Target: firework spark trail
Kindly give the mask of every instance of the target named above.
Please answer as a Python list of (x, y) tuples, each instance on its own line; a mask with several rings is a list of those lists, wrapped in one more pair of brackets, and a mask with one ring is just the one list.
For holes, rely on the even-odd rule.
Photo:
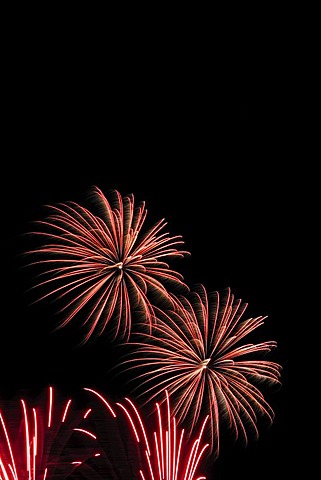
[(113, 405), (106, 397), (94, 389), (86, 388), (86, 407), (74, 408), (75, 399), (61, 401), (50, 386), (44, 403), (37, 401), (36, 407), (31, 407), (25, 399), (20, 400), (20, 416), (10, 403), (9, 415), (5, 415), (2, 405), (0, 412), (0, 480), (41, 480), (93, 478), (103, 480), (109, 479), (166, 480), (203, 480), (205, 476), (195, 476), (208, 445), (203, 443), (202, 438), (207, 419), (206, 417), (196, 438), (192, 440), (188, 439), (184, 431), (177, 428), (176, 420), (171, 415), (167, 392), (167, 408), (164, 414), (157, 403), (158, 430), (150, 434), (138, 410), (129, 398), (125, 398), (124, 405), (118, 402)]
[(172, 298), (168, 291), (180, 292), (189, 290), (181, 274), (171, 269), (165, 260), (181, 258), (191, 254), (179, 249), (184, 243), (181, 236), (171, 236), (167, 233), (162, 233), (167, 223), (163, 218), (144, 233), (143, 228), (148, 213), (144, 201), (135, 207), (133, 194), (122, 197), (118, 191), (110, 190), (110, 202), (98, 187), (93, 188), (93, 197), (99, 209), (99, 217), (86, 208), (74, 202), (61, 203), (53, 206), (49, 204), (49, 215), (45, 220), (34, 222), (40, 229), (29, 233), (43, 241), (39, 248), (32, 248), (26, 255), (39, 256), (39, 260), (32, 261), (28, 265), (38, 266), (42, 269), (39, 282), (31, 288), (46, 289), (45, 293), (41, 293), (36, 302), (50, 297), (65, 302), (60, 311), (65, 316), (57, 328), (63, 327), (81, 312), (85, 314), (81, 325), (87, 330), (84, 336), (84, 344), (94, 334), (101, 335), (110, 321), (114, 320), (114, 339), (119, 335), (128, 340), (132, 329), (132, 320), (134, 310), (152, 328), (154, 317), (154, 310), (150, 296), (171, 303)]
[(202, 415), (209, 414), (210, 445), (215, 459), (219, 455), (221, 426), (224, 422), (234, 434), (235, 439), (241, 437), (247, 445), (250, 430), (256, 439), (259, 435), (257, 423), (259, 417), (267, 419), (272, 425), (274, 417), (274, 412), (257, 386), (265, 382), (269, 385), (281, 385), (280, 378), (282, 367), (277, 363), (261, 359), (250, 358), (254, 355), (266, 354), (277, 346), (275, 341), (241, 344), (242, 340), (264, 323), (265, 317), (241, 319), (248, 305), (236, 300), (228, 288), (221, 299), (219, 292), (208, 293), (203, 285), (199, 284), (186, 296), (176, 297), (176, 309), (172, 311), (163, 311), (157, 308), (157, 321), (152, 335), (148, 332), (135, 333), (139, 341), (130, 341), (127, 346), (133, 347), (128, 358), (119, 364), (124, 370), (137, 372), (130, 381), (136, 381), (135, 391), (140, 391), (139, 396), (147, 398), (146, 403), (159, 398), (165, 388), (169, 392), (173, 406), (173, 414), (180, 424), (188, 419), (192, 432)]
[(133, 402), (128, 398), (124, 399), (130, 406), (125, 406), (120, 403), (116, 403), (125, 413), (133, 430), (136, 441), (141, 444), (145, 454), (146, 464), (139, 472), (141, 480), (205, 480), (206, 476), (197, 476), (197, 470), (200, 466), (200, 462), (209, 444), (202, 443), (203, 432), (208, 419), (208, 415), (204, 420), (197, 438), (193, 441), (186, 441), (186, 437), (184, 429), (178, 429), (176, 421), (171, 412), (169, 396), (166, 390), (166, 409), (164, 415), (162, 411), (160, 405), (156, 403), (158, 426), (157, 430), (153, 434), (153, 439), (148, 434), (148, 430), (145, 426), (140, 414)]
[[(25, 400), (21, 398), (21, 419), (20, 426), (16, 423), (19, 418), (16, 410), (9, 412), (9, 419), (0, 409), (0, 480), (51, 480), (55, 478), (64, 479), (85, 467), (87, 461), (97, 458), (101, 455), (95, 432), (83, 427), (91, 413), (91, 409), (87, 408), (83, 411), (78, 410), (75, 412), (72, 408), (72, 399), (60, 403), (55, 401), (54, 390), (49, 386), (47, 403), (43, 409), (41, 404), (31, 408)], [(15, 428), (8, 428), (14, 423), (16, 424)], [(111, 415), (115, 415), (109, 405)]]

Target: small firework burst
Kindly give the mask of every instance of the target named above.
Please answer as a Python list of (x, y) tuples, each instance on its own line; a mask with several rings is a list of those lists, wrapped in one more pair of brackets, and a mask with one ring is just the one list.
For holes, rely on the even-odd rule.
[(120, 403), (116, 403), (125, 413), (128, 419), (137, 443), (139, 443), (144, 461), (142, 465), (139, 469), (139, 473), (141, 480), (201, 480), (207, 478), (199, 473), (200, 467), (200, 462), (210, 444), (203, 442), (203, 434), (208, 419), (208, 415), (203, 421), (200, 430), (195, 439), (188, 438), (184, 429), (178, 428), (176, 420), (172, 414), (168, 392), (164, 391), (166, 404), (164, 409), (156, 402), (157, 424), (156, 429), (152, 432), (146, 427), (141, 415), (135, 405), (129, 398), (125, 398), (126, 405)]
[[(92, 461), (100, 457), (102, 453), (95, 434), (88, 426), (89, 418), (91, 414), (91, 408), (74, 407), (73, 399), (62, 400), (56, 393), (53, 387), (49, 387), (46, 396), (37, 401), (33, 408), (26, 399), (20, 399), (20, 409), (13, 400), (6, 405), (6, 412), (0, 407), (0, 478), (6, 480), (51, 480), (57, 478), (61, 479), (72, 478), (75, 473), (80, 475), (88, 470)], [(115, 415), (110, 407), (110, 415)]]
[(92, 388), (83, 388), (77, 398), (62, 399), (53, 387), (49, 387), (45, 395), (36, 401), (34, 407), (24, 399), (20, 399), (19, 409), (13, 401), (0, 403), (0, 480), (88, 480), (92, 478), (99, 480), (129, 479), (134, 480), (200, 480), (206, 478), (196, 474), (200, 467), (200, 462), (208, 446), (202, 439), (207, 417), (204, 421), (200, 431), (195, 439), (189, 439), (183, 429), (179, 429), (171, 413), (168, 396), (166, 391), (167, 406), (165, 413), (156, 403), (158, 424), (156, 431), (150, 432), (139, 410), (127, 396), (123, 403), (112, 402), (103, 394)]

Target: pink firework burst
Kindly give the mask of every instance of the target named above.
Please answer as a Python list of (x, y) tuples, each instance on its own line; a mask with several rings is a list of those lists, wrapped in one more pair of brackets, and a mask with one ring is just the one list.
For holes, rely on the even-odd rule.
[(179, 250), (183, 243), (181, 236), (171, 236), (163, 231), (167, 223), (163, 218), (144, 232), (147, 210), (143, 201), (135, 207), (133, 194), (122, 197), (118, 191), (110, 190), (108, 199), (98, 187), (93, 187), (93, 198), (98, 209), (98, 216), (76, 202), (65, 202), (49, 207), (49, 216), (42, 221), (35, 222), (41, 228), (30, 233), (43, 241), (39, 247), (26, 252), (40, 257), (29, 264), (40, 267), (40, 281), (32, 288), (38, 288), (40, 292), (37, 301), (50, 297), (63, 302), (60, 312), (65, 314), (58, 328), (63, 327), (79, 314), (83, 314), (82, 326), (85, 328), (84, 343), (88, 341), (95, 331), (99, 336), (113, 318), (114, 321), (114, 339), (119, 335), (128, 340), (132, 329), (133, 312), (137, 313), (152, 328), (154, 313), (151, 298), (161, 299), (169, 304), (172, 300), (168, 292), (177, 288), (180, 292), (189, 290), (181, 274), (169, 268), (168, 260), (180, 258), (190, 255), (187, 251)]
[[(90, 462), (95, 461), (103, 454), (99, 446), (95, 433), (86, 425), (91, 414), (91, 408), (74, 408), (72, 399), (61, 401), (56, 394), (53, 387), (48, 387), (48, 395), (34, 407), (30, 406), (26, 400), (20, 399), (20, 409), (13, 408), (12, 401), (9, 405), (9, 412), (4, 413), (2, 406), (0, 412), (0, 478), (4, 480), (45, 480), (73, 478), (77, 474), (82, 475), (90, 469)], [(109, 404), (109, 416), (116, 416)]]
[(247, 305), (240, 300), (235, 300), (229, 288), (221, 295), (216, 291), (209, 294), (201, 283), (186, 297), (176, 298), (176, 309), (169, 311), (158, 309), (156, 322), (153, 334), (142, 332), (137, 342), (131, 341), (126, 345), (133, 347), (127, 359), (120, 363), (127, 370), (138, 371), (132, 380), (138, 384), (134, 389), (140, 391), (139, 396), (146, 396), (148, 403), (161, 395), (164, 389), (168, 390), (173, 406), (173, 414), (180, 423), (188, 420), (192, 432), (202, 415), (208, 414), (211, 450), (217, 458), (220, 447), (220, 431), (223, 422), (233, 432), (235, 439), (241, 437), (247, 445), (250, 430), (258, 438), (258, 421), (259, 417), (273, 424), (274, 412), (258, 387), (264, 383), (280, 385), (281, 365), (261, 358), (277, 346), (276, 341), (266, 341), (259, 343), (243, 343), (245, 338), (265, 322), (266, 317), (259, 316), (254, 318), (243, 319)]

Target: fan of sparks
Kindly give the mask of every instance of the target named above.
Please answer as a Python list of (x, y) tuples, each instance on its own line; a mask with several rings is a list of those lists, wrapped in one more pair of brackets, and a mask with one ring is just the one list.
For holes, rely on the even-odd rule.
[(116, 403), (122, 408), (129, 420), (136, 439), (140, 444), (144, 454), (145, 461), (143, 465), (139, 470), (141, 480), (206, 480), (205, 476), (198, 473), (200, 462), (209, 446), (209, 444), (203, 442), (204, 430), (208, 420), (208, 415), (203, 420), (198, 435), (195, 440), (189, 439), (184, 429), (178, 428), (176, 420), (172, 414), (168, 392), (165, 390), (165, 408), (162, 409), (160, 404), (156, 403), (157, 423), (157, 429), (150, 435), (135, 404), (129, 399), (125, 398), (126, 404)]
[(265, 360), (264, 356), (277, 346), (276, 341), (266, 341), (258, 343), (243, 343), (247, 336), (263, 324), (266, 317), (260, 316), (253, 318), (243, 319), (247, 304), (235, 299), (229, 288), (224, 291), (222, 295), (217, 291), (208, 293), (203, 285), (199, 284), (186, 296), (176, 297), (176, 308), (170, 311), (158, 310), (153, 334), (142, 332), (135, 334), (139, 340), (127, 342), (127, 347), (133, 347), (128, 356), (120, 365), (126, 371), (132, 370), (136, 372), (130, 381), (136, 382), (134, 390), (147, 399), (146, 403), (158, 398), (164, 389), (168, 390), (173, 406), (173, 414), (180, 423), (187, 421), (192, 432), (202, 416), (207, 414), (209, 418), (210, 445), (215, 459), (219, 455), (220, 445), (220, 429), (224, 423), (234, 434), (235, 439), (242, 437), (246, 446), (250, 431), (256, 439), (259, 435), (258, 424), (259, 417), (273, 424), (274, 412), (259, 388), (263, 383), (280, 386), (281, 366), (276, 362)]
[(184, 429), (179, 429), (170, 409), (169, 397), (166, 391), (166, 408), (165, 413), (157, 403), (157, 425), (154, 431), (150, 432), (143, 419), (142, 415), (132, 401), (126, 397), (123, 403), (111, 403), (102, 393), (90, 388), (85, 388), (87, 402), (85, 407), (73, 406), (77, 401), (71, 398), (63, 401), (57, 395), (53, 387), (49, 387), (45, 405), (41, 401), (31, 408), (27, 401), (22, 398), (20, 416), (10, 403), (9, 413), (0, 407), (0, 480), (23, 480), (86, 479), (93, 478), (100, 480), (125, 478), (135, 480), (206, 480), (205, 476), (198, 473), (208, 445), (203, 440), (207, 417), (203, 420), (201, 428), (196, 437), (191, 439), (185, 434)]
[(152, 298), (170, 304), (172, 300), (168, 292), (181, 293), (189, 290), (183, 279), (182, 275), (169, 267), (168, 260), (190, 256), (189, 252), (180, 249), (183, 243), (182, 236), (171, 236), (163, 231), (167, 223), (163, 218), (144, 232), (147, 210), (143, 201), (135, 207), (133, 194), (122, 197), (117, 190), (109, 190), (109, 200), (98, 187), (93, 187), (92, 198), (97, 209), (97, 215), (75, 202), (67, 202), (48, 206), (49, 213), (46, 219), (34, 222), (40, 227), (31, 233), (33, 239), (41, 239), (41, 244), (26, 253), (34, 256), (35, 260), (27, 264), (39, 267), (39, 281), (32, 287), (40, 292), (36, 301), (49, 298), (63, 302), (59, 311), (64, 316), (58, 327), (63, 327), (75, 317), (83, 314), (81, 324), (85, 330), (83, 342), (87, 342), (93, 334), (100, 335), (113, 318), (113, 336), (129, 339), (134, 314), (143, 319), (152, 328), (154, 313)]
[[(98, 443), (96, 434), (88, 423), (92, 411), (90, 407), (84, 408), (74, 407), (72, 398), (63, 401), (56, 393), (53, 387), (48, 387), (48, 394), (32, 407), (25, 399), (20, 399), (20, 412), (11, 401), (7, 411), (1, 405), (0, 412), (0, 480), (51, 480), (55, 478), (63, 479), (72, 478), (78, 474), (82, 476), (92, 471), (91, 462), (97, 460), (103, 453)], [(115, 413), (109, 405), (109, 416), (115, 417)]]

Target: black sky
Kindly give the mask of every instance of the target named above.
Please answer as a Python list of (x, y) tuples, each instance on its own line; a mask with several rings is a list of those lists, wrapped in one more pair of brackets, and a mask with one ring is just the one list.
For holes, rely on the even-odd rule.
[(26, 289), (29, 284), (28, 273), (21, 268), (19, 255), (28, 244), (24, 236), (31, 221), (40, 219), (43, 205), (72, 200), (88, 205), (86, 195), (93, 184), (105, 191), (116, 189), (122, 194), (133, 193), (137, 201), (145, 200), (150, 220), (167, 219), (169, 233), (182, 235), (191, 256), (175, 265), (189, 284), (202, 283), (214, 291), (230, 286), (236, 297), (248, 302), (250, 315), (268, 315), (268, 320), (258, 333), (260, 340), (277, 340), (278, 346), (272, 357), (283, 365), (282, 389), (267, 396), (276, 413), (275, 424), (246, 448), (229, 445), (208, 473), (216, 480), (238, 478), (284, 478), (292, 442), (289, 432), (290, 373), (289, 354), (292, 325), (289, 310), (289, 243), (293, 232), (292, 217), (295, 206), (290, 200), (288, 170), (282, 166), (291, 140), (291, 83), (282, 35), (276, 24), (273, 34), (267, 27), (263, 32), (258, 28), (205, 38), (178, 38), (166, 44), (159, 40), (150, 45), (146, 38), (126, 43), (116, 50), (115, 45), (103, 40), (103, 31), (90, 39), (79, 31), (77, 36), (65, 34), (63, 41), (54, 30), (46, 34), (45, 27), (13, 34), (7, 78), (8, 82), (4, 160), (2, 169), (3, 273), (3, 306), (1, 336), (1, 395), (7, 398), (22, 390), (36, 390), (52, 383), (65, 390), (76, 390), (80, 386), (97, 386), (117, 396), (126, 392), (107, 373), (110, 364), (115, 361), (112, 347), (105, 348), (103, 341), (78, 349), (76, 327), (51, 333), (55, 320), (52, 306), (44, 304), (30, 305)]

